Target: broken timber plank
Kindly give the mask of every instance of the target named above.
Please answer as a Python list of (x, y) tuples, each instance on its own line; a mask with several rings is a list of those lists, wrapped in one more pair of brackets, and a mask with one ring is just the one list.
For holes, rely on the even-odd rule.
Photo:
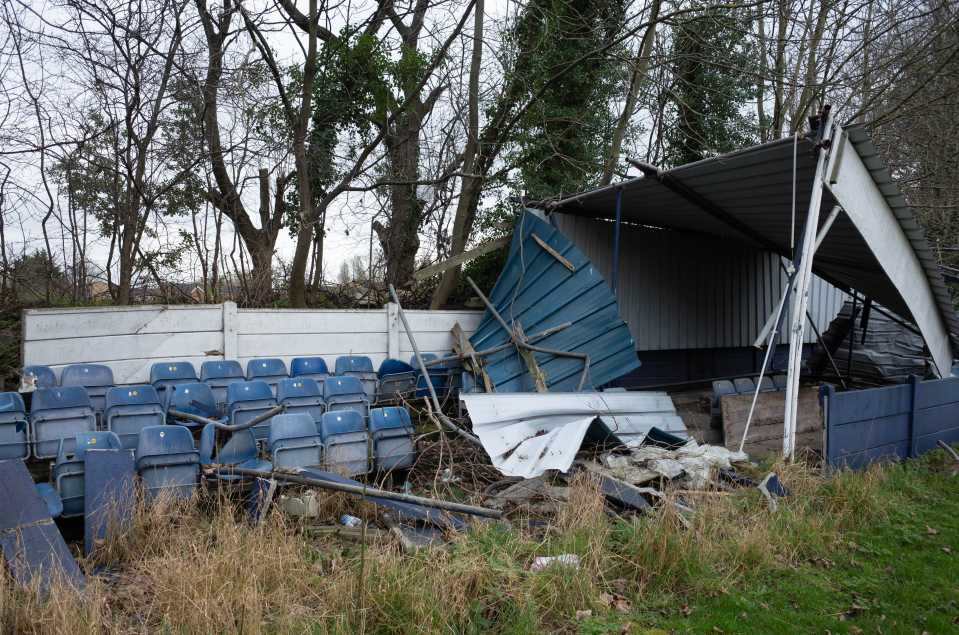
[(434, 264), (414, 272), (413, 277), (415, 281), (421, 281), (438, 274), (502, 247), (508, 245), (513, 236), (508, 235), (491, 240), (471, 250), (459, 254), (439, 263)]
[(483, 362), (476, 356), (476, 352), (457, 321), (450, 330), (454, 340), (453, 351), (462, 356), (466, 357), (466, 364), (474, 375), (482, 378), (485, 390), (488, 393), (496, 392), (492, 382), (483, 367)]
[[(778, 454), (782, 452), (785, 399), (785, 393), (780, 390), (759, 393), (749, 432), (743, 450), (750, 455)], [(822, 450), (822, 438), (823, 420), (818, 400), (817, 388), (802, 388), (799, 393), (798, 406), (797, 437), (796, 441), (797, 447), (807, 447), (816, 450)], [(721, 398), (721, 405), (725, 446), (732, 450), (737, 450), (742, 437), (752, 400), (753, 394), (725, 395)]]
[(536, 243), (549, 254), (564, 266), (572, 272), (575, 272), (575, 266), (547, 243), (535, 233), (532, 233), (531, 236)]
[[(530, 376), (533, 378), (535, 386), (537, 392), (542, 393), (548, 392), (546, 377), (536, 360), (534, 354), (531, 350), (517, 346), (517, 351), (527, 366)], [(522, 342), (526, 342), (526, 337), (523, 331), (521, 324), (517, 321), (514, 326), (518, 340)]]

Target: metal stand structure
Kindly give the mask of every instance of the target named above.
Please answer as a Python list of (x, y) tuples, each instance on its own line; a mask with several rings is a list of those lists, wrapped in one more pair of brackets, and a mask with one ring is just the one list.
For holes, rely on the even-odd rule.
[(817, 165), (802, 240), (802, 248), (794, 265), (796, 273), (795, 289), (790, 310), (790, 344), (784, 419), (783, 455), (790, 460), (794, 459), (799, 386), (803, 340), (812, 274), (812, 264), (817, 244), (817, 237), (824, 184), (827, 178), (829, 151), (833, 130), (833, 119), (827, 105), (821, 116), (820, 121)]

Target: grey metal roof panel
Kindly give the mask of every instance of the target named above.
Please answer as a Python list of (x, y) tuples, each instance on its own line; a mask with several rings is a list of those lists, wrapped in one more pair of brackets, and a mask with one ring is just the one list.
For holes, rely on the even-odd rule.
[[(789, 137), (667, 170), (668, 175), (719, 207), (771, 243), (780, 254), (788, 256), (794, 206), (796, 235), (801, 232), (807, 212), (815, 166), (814, 146), (809, 139)], [(726, 224), (672, 191), (657, 179), (638, 177), (555, 202), (549, 210), (569, 214), (614, 220), (617, 191), (622, 191), (622, 216), (624, 221), (679, 230), (711, 234), (758, 246), (753, 238)], [(869, 247), (851, 222), (840, 215), (816, 254), (814, 272), (840, 287), (857, 289), (889, 309), (906, 317), (910, 314), (897, 289), (888, 279)], [(959, 324), (948, 289), (942, 279), (935, 256), (927, 243), (924, 230), (915, 218), (872, 142), (862, 128), (854, 126), (844, 130), (894, 214), (922, 265), (947, 328), (954, 336), (959, 333)], [(830, 209), (836, 202), (827, 191), (824, 195), (824, 209)], [(795, 204), (793, 200), (792, 175), (796, 171)]]
[(653, 426), (683, 438), (688, 438), (688, 432), (670, 397), (665, 392), (583, 392), (585, 393), (461, 394), (460, 398), (469, 414), (473, 428), (496, 468), (505, 475), (532, 478), (550, 469), (568, 471), (584, 440), (590, 432), (612, 434), (626, 446), (637, 447)]

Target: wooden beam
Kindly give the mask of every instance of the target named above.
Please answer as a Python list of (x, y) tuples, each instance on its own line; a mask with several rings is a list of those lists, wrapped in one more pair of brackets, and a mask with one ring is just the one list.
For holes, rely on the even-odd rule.
[(476, 356), (476, 352), (469, 341), (458, 322), (456, 322), (450, 330), (454, 340), (453, 351), (465, 358), (465, 363), (469, 370), (476, 376), (481, 376), (486, 393), (495, 393), (495, 388), (491, 380), (483, 367), (482, 361)]
[[(542, 393), (548, 392), (545, 374), (539, 366), (532, 351), (524, 347), (517, 346), (517, 350), (520, 356), (524, 361), (528, 369), (529, 373), (534, 380), (535, 387), (537, 392)], [(514, 324), (519, 342), (526, 342), (526, 337), (520, 324), (517, 320)]]
[(464, 263), (509, 244), (512, 236), (508, 235), (487, 242), (475, 248), (452, 257), (446, 260), (426, 267), (417, 271), (413, 275), (413, 279), (417, 281), (421, 281)]
[(531, 236), (538, 245), (559, 262), (572, 272), (575, 272), (575, 267), (571, 262), (550, 246), (541, 238), (536, 233), (531, 233)]

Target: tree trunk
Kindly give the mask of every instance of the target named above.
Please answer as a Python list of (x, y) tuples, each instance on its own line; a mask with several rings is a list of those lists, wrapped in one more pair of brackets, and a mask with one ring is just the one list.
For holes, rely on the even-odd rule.
[(391, 213), (385, 226), (377, 221), (373, 226), (384, 255), (387, 283), (399, 287), (406, 285), (411, 280), (415, 265), (415, 259), (419, 246), (419, 229), (422, 222), (422, 204), (417, 195), (418, 166), (420, 145), (419, 136), (422, 124), (418, 108), (414, 107), (398, 118), (387, 139), (387, 144), (390, 160), (390, 173), (395, 182), (389, 186)]
[(315, 80), (317, 61), (317, 0), (310, 0), (309, 5), (308, 47), (303, 70), (303, 81), (299, 112), (288, 112), (292, 119), (295, 115), (294, 128), (293, 149), (298, 177), (297, 181), (300, 208), (299, 215), (299, 225), (296, 247), (290, 275), (289, 300), (292, 307), (301, 308), (306, 306), (306, 271), (316, 216), (313, 207), (312, 179), (306, 149), (306, 139), (310, 121), (313, 85)]
[[(463, 253), (469, 238), (476, 212), (483, 183), (483, 179), (476, 177), (464, 177), (463, 180), (452, 231), (451, 255), (457, 255)], [(455, 289), (459, 281), (460, 267), (453, 267), (446, 271), (433, 295), (430, 308), (435, 310), (441, 308)]]
[(650, 58), (655, 39), (655, 33), (661, 4), (661, 0), (653, 0), (650, 12), (649, 26), (645, 30), (634, 65), (634, 67), (623, 110), (616, 124), (609, 154), (600, 185), (608, 185), (611, 181), (618, 164), (627, 128), (636, 106), (639, 91), (647, 76)]

